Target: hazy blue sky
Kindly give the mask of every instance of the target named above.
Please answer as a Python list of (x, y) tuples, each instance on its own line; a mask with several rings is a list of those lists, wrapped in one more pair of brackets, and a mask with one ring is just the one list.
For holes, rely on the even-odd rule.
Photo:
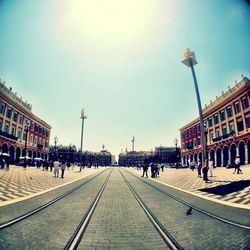
[(136, 139), (135, 146), (136, 150), (150, 150), (159, 145), (172, 146), (174, 138), (179, 136), (179, 128), (198, 116), (198, 112), (191, 71), (182, 64), (184, 49), (188, 47), (195, 51), (198, 63), (196, 70), (203, 106), (224, 91), (244, 74), (250, 78), (250, 6), (243, 0), (110, 0), (91, 0), (87, 1), (73, 0), (0, 0), (0, 77), (21, 96), (33, 105), (33, 113), (52, 125), (51, 144), (55, 135), (59, 136), (59, 144), (67, 145), (73, 143), (80, 147), (80, 112), (83, 106), (89, 119), (85, 120), (84, 139), (84, 150), (99, 151), (102, 145), (116, 155), (126, 148), (131, 149), (131, 140), (134, 135)]

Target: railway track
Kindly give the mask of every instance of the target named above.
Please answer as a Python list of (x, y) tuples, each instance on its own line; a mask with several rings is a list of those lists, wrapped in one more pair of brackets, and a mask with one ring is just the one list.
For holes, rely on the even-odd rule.
[(192, 208), (192, 210), (194, 210), (202, 214), (212, 218), (226, 224), (240, 228), (250, 230), (250, 226), (242, 224), (237, 223), (227, 219), (225, 219), (212, 213), (193, 205), (171, 194), (160, 188), (160, 187), (148, 182), (127, 170), (125, 170), (126, 172), (147, 185), (158, 191), (168, 197), (184, 205), (188, 208)]
[(22, 221), (28, 218), (41, 211), (55, 203), (63, 199), (71, 194), (77, 190), (78, 190), (91, 181), (102, 174), (107, 171), (107, 169), (103, 171), (92, 177), (88, 180), (81, 184), (68, 191), (62, 195), (59, 196), (53, 199), (45, 204), (38, 207), (24, 214), (6, 222), (0, 224), (0, 231), (5, 228), (13, 226), (13, 225)]

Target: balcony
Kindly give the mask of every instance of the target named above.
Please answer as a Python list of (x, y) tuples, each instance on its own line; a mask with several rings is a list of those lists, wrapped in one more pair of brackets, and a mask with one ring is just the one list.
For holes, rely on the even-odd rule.
[(2, 131), (0, 131), (0, 136), (2, 136), (9, 139), (17, 141), (18, 139), (18, 137), (12, 135)]
[(231, 133), (225, 134), (216, 138), (212, 139), (214, 143), (225, 140), (229, 138), (234, 138), (235, 132), (233, 131), (229, 132)]

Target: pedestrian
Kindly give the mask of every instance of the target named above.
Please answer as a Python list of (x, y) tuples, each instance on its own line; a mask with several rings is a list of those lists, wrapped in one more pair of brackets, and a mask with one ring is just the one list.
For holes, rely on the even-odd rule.
[(146, 176), (145, 177), (149, 178), (148, 177), (148, 166), (145, 162), (145, 164), (142, 164), (143, 174), (142, 176), (143, 178), (145, 174)]
[(151, 178), (155, 178), (155, 165), (152, 161), (150, 164), (151, 170)]
[(241, 173), (242, 175), (242, 170), (240, 168), (240, 156), (238, 155), (236, 156), (235, 165), (235, 169), (237, 169), (237, 174)]
[(54, 163), (54, 176), (57, 177), (59, 176), (59, 165), (60, 165), (59, 161), (56, 160)]
[(66, 163), (67, 167), (67, 170), (69, 170), (71, 165), (71, 163), (69, 162)]
[(209, 167), (210, 177), (213, 177), (213, 171), (214, 165), (213, 160), (210, 159), (209, 162)]
[(210, 180), (208, 180), (208, 175), (207, 177), (209, 168), (208, 161), (207, 159), (206, 159), (202, 168), (203, 175), (203, 179), (206, 183)]
[(64, 162), (63, 160), (60, 166), (61, 172), (61, 178), (64, 178), (64, 174), (66, 166), (65, 164), (65, 160)]
[(199, 178), (203, 177), (201, 175), (202, 165), (200, 160), (199, 159), (197, 166), (198, 174), (198, 178)]
[(50, 169), (51, 173), (54, 165), (54, 164), (52, 160), (51, 160), (49, 164)]
[(195, 168), (195, 164), (192, 160), (191, 165), (190, 167), (193, 172)]
[(164, 170), (164, 165), (162, 163), (161, 167), (162, 173)]

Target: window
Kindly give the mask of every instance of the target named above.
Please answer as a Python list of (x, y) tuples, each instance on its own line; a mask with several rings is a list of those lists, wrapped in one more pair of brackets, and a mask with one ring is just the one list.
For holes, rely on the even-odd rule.
[(196, 127), (193, 127), (192, 130), (192, 134), (195, 135), (196, 133)]
[(197, 127), (197, 132), (200, 132), (200, 124), (198, 124)]
[(37, 144), (37, 136), (35, 136), (34, 140), (34, 144)]
[(243, 120), (239, 120), (241, 121), (237, 121), (237, 124), (238, 132), (240, 132), (244, 130), (244, 127)]
[(12, 127), (11, 130), (11, 135), (15, 136), (15, 127)]
[(197, 145), (200, 145), (200, 136), (197, 140)]
[(225, 111), (224, 110), (220, 112), (220, 120), (223, 121), (226, 119)]
[(29, 139), (31, 140), (29, 140), (31, 144), (32, 142), (33, 144), (33, 134), (32, 136), (31, 134)]
[(4, 114), (5, 108), (5, 104), (4, 103), (0, 103), (0, 114)]
[(13, 121), (16, 122), (17, 122), (18, 118), (18, 113), (16, 111), (13, 116)]
[(24, 132), (23, 135), (23, 139), (25, 142), (26, 138), (26, 132)]
[(227, 127), (223, 127), (222, 130), (222, 134), (224, 137), (227, 133), (228, 135)]
[(214, 134), (212, 130), (210, 133), (210, 140), (212, 141), (214, 138)]
[(189, 135), (192, 136), (192, 129), (189, 129)]
[(183, 131), (181, 134), (182, 139), (186, 138), (185, 137), (185, 133)]
[(237, 101), (234, 105), (235, 112), (236, 114), (240, 112), (241, 111), (240, 107), (240, 103), (238, 102)]
[(247, 109), (249, 106), (248, 98), (245, 96), (242, 98), (242, 103), (243, 109)]
[(31, 131), (34, 131), (35, 125), (35, 123), (33, 121), (31, 124)]
[(230, 133), (235, 132), (235, 126), (232, 122), (229, 126)]
[(196, 143), (196, 139), (193, 140), (193, 145), (196, 146), (197, 144)]
[(227, 115), (228, 117), (232, 117), (233, 115), (232, 107), (230, 106), (228, 107), (227, 108)]
[(8, 108), (6, 116), (7, 118), (11, 119), (12, 113), (12, 109), (10, 108)]
[[(247, 117), (246, 120), (246, 128), (250, 128), (250, 117)], [(1, 124), (1, 120), (0, 122)]]
[(189, 136), (189, 131), (187, 129), (186, 134), (186, 138), (190, 137)]
[(20, 116), (19, 119), (19, 124), (22, 125), (23, 125), (23, 118), (24, 120), (23, 116)]
[(20, 128), (18, 128), (18, 132), (17, 136), (20, 140), (22, 136), (22, 129)]
[(216, 134), (217, 138), (221, 137), (220, 136), (220, 131), (218, 130), (217, 129)]
[(2, 131), (3, 121), (4, 120), (0, 119), (0, 131)]
[(5, 133), (9, 134), (9, 124), (7, 123), (5, 123), (4, 130)]
[(219, 123), (218, 114), (214, 115), (214, 124), (218, 124)]
[(48, 148), (48, 141), (45, 142), (45, 147)]
[(213, 121), (211, 117), (208, 119), (208, 127), (214, 126), (213, 125)]

